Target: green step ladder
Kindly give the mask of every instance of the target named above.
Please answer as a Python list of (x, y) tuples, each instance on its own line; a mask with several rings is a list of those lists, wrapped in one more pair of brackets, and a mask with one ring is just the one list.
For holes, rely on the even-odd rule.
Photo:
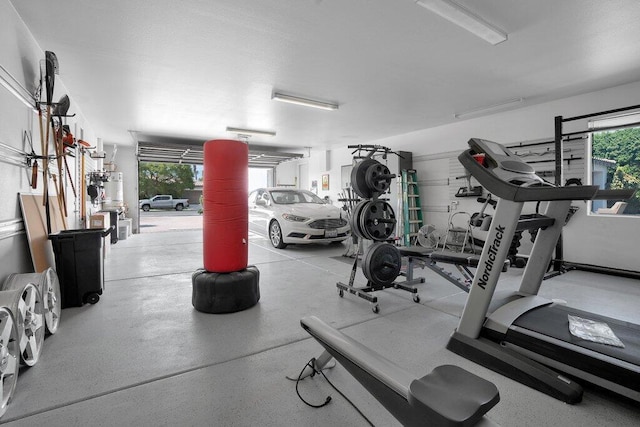
[(403, 214), (403, 242), (405, 246), (411, 246), (417, 244), (418, 231), (422, 227), (423, 223), (417, 176), (416, 171), (412, 169), (403, 169), (401, 173), (402, 175), (402, 192)]

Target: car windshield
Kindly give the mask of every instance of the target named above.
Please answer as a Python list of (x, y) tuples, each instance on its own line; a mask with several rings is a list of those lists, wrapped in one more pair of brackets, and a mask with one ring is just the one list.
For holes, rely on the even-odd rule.
[(274, 203), (279, 204), (313, 203), (316, 204), (324, 204), (324, 201), (312, 192), (301, 190), (275, 190), (270, 192)]

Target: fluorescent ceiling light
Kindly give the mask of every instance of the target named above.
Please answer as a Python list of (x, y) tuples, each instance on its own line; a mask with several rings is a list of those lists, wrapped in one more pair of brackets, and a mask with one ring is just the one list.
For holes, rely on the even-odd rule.
[(435, 13), (479, 37), (492, 44), (495, 45), (507, 40), (507, 34), (503, 31), (495, 27), (456, 3), (450, 0), (416, 0), (417, 4)]
[(336, 110), (339, 108), (339, 104), (309, 99), (285, 94), (277, 92), (273, 92), (272, 99), (293, 104), (305, 106), (327, 110)]
[(515, 99), (487, 106), (469, 110), (459, 113), (454, 114), (454, 118), (461, 118), (493, 111), (506, 109), (513, 106), (517, 105), (523, 102), (524, 98)]
[(266, 136), (275, 136), (276, 132), (272, 131), (268, 131), (251, 129), (247, 129), (231, 127), (227, 127), (226, 130), (227, 132), (236, 133), (240, 135), (251, 136), (249, 135)]

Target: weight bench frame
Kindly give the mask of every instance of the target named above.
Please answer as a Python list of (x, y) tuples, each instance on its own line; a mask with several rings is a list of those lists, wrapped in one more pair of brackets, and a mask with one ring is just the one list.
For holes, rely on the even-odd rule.
[[(417, 265), (421, 268), (427, 267), (460, 289), (468, 293), (474, 276), (469, 267), (476, 268), (479, 262), (480, 255), (437, 250), (438, 251), (427, 248), (417, 247), (399, 247), (401, 255), (407, 258), (407, 266), (406, 271), (400, 274), (406, 277), (405, 285), (410, 285), (426, 282), (424, 277), (414, 278), (414, 269)], [(455, 277), (453, 274), (437, 264), (439, 262), (449, 264), (453, 264), (464, 278)], [(508, 260), (503, 267), (504, 272), (508, 267)]]

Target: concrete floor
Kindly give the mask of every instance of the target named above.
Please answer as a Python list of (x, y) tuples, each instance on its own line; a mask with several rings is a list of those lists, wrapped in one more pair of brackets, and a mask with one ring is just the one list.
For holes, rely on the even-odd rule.
[[(448, 338), (455, 327), (467, 295), (427, 269), (416, 271), (428, 280), (420, 286), (421, 303), (415, 304), (408, 293), (394, 289), (378, 292), (381, 312), (375, 315), (365, 301), (350, 295), (338, 298), (335, 282), (347, 281), (351, 265), (335, 258), (345, 251), (344, 245), (290, 246), (284, 250), (273, 249), (264, 237), (251, 236), (248, 260), (259, 268), (261, 300), (255, 307), (235, 314), (215, 315), (197, 312), (191, 306), (191, 274), (202, 265), (202, 230), (138, 234), (114, 245), (105, 264), (106, 288), (98, 304), (63, 310), (59, 331), (45, 340), (42, 356), (34, 367), (21, 369), (14, 397), (1, 421), (9, 426), (359, 426), (367, 424), (322, 378), (307, 379), (299, 385), (302, 395), (309, 401), (319, 403), (332, 394), (332, 403), (321, 409), (312, 409), (297, 398), (294, 383), (284, 377), (297, 375), (309, 359), (320, 354), (322, 348), (305, 333), (298, 323), (301, 316), (316, 315), (420, 377), (439, 365), (453, 362), (495, 383), (502, 394), (500, 403), (488, 413), (490, 419), (503, 426), (640, 426), (640, 405), (595, 388), (587, 388), (581, 404), (567, 405), (459, 357), (444, 348)], [(635, 280), (578, 272), (571, 272), (544, 283), (541, 294), (570, 301), (572, 305), (639, 322), (640, 283)], [(327, 372), (328, 377), (378, 426), (399, 425), (341, 366)], [(514, 288), (522, 270), (512, 269), (501, 278), (500, 288)], [(359, 271), (356, 281), (365, 283)]]

